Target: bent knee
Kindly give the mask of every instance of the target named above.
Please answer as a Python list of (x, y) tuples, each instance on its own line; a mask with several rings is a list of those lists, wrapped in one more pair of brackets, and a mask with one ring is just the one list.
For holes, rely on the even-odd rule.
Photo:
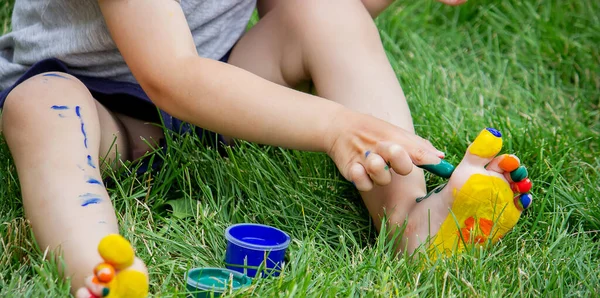
[(304, 30), (313, 28), (318, 32), (327, 32), (329, 29), (339, 33), (346, 31), (352, 32), (368, 30), (377, 30), (372, 18), (361, 1), (355, 0), (351, 1), (345, 0), (330, 0), (326, 1), (316, 0), (290, 0), (279, 4), (275, 9), (280, 9), (284, 21), (289, 22), (295, 27)]
[(6, 135), (9, 134), (9, 130), (22, 131), (29, 128), (37, 129), (45, 124), (48, 111), (56, 110), (56, 115), (60, 116), (62, 111), (59, 109), (66, 109), (70, 107), (80, 106), (84, 106), (95, 109), (94, 99), (88, 89), (76, 78), (68, 74), (56, 72), (47, 72), (32, 77), (19, 84), (7, 95), (2, 111), (2, 116), (0, 126), (0, 132)]
[(11, 107), (17, 102), (20, 104), (26, 104), (30, 102), (48, 102), (63, 98), (70, 101), (72, 97), (77, 98), (91, 97), (90, 93), (83, 83), (76, 78), (66, 73), (54, 72), (47, 72), (31, 77), (15, 87), (7, 96), (5, 106)]
[(94, 107), (94, 101), (88, 89), (76, 78), (68, 74), (56, 72), (47, 72), (32, 77), (15, 87), (7, 96), (4, 104), (2, 122), (4, 128), (11, 124), (7, 122), (17, 122), (33, 118), (40, 110), (57, 109), (66, 108), (73, 105), (89, 106)]

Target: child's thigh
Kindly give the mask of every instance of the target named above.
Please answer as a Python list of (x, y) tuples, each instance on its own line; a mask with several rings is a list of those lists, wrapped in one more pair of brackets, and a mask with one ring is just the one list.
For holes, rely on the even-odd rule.
[(142, 157), (147, 153), (160, 146), (161, 140), (165, 138), (163, 128), (156, 123), (153, 123), (138, 119), (123, 114), (117, 113), (115, 115), (125, 128), (128, 136), (130, 149), (130, 159), (136, 160)]
[(328, 60), (333, 54), (348, 65), (353, 65), (353, 60), (357, 59), (348, 48), (364, 41), (370, 49), (380, 47), (378, 32), (376, 26), (361, 1), (333, 0), (324, 1), (316, 0), (287, 0), (285, 1), (260, 1), (259, 7), (262, 18), (242, 36), (233, 49), (228, 62), (278, 84), (305, 91), (308, 82), (312, 80), (317, 84), (324, 81), (329, 81), (329, 77), (334, 76), (334, 72), (326, 67), (314, 67), (325, 63), (321, 60)]
[[(24, 139), (35, 139), (42, 149), (45, 141), (52, 142), (52, 135), (68, 133), (67, 131), (58, 131), (52, 124), (64, 117), (77, 116), (85, 110), (86, 122), (86, 137), (90, 147), (97, 147), (100, 157), (116, 158), (117, 149), (122, 158), (129, 158), (129, 143), (123, 125), (115, 115), (95, 100), (85, 85), (76, 78), (64, 73), (52, 72), (33, 76), (17, 86), (9, 93), (5, 101), (0, 122), (0, 131), (6, 138), (13, 155), (18, 151), (28, 151), (33, 150)], [(82, 134), (79, 130), (68, 130), (69, 132)]]

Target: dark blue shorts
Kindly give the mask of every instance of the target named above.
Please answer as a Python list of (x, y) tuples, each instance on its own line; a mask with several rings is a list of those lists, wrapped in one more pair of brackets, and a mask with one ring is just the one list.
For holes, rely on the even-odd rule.
[[(81, 81), (88, 89), (91, 92), (92, 96), (111, 111), (149, 122), (163, 124), (165, 128), (177, 134), (182, 134), (193, 132), (201, 136), (205, 136), (209, 139), (223, 141), (223, 137), (204, 130), (182, 121), (157, 108), (151, 101), (140, 85), (127, 82), (123, 82), (106, 79), (73, 74), (66, 64), (55, 58), (40, 61), (27, 70), (17, 81), (17, 82), (7, 89), (0, 91), (0, 108), (2, 108), (9, 93), (18, 85), (30, 78), (39, 74), (47, 72), (60, 72), (72, 75)], [(139, 172), (143, 172), (147, 169), (148, 165), (143, 162)], [(229, 52), (219, 60), (226, 63), (229, 57)], [(153, 164), (154, 169), (159, 164)]]

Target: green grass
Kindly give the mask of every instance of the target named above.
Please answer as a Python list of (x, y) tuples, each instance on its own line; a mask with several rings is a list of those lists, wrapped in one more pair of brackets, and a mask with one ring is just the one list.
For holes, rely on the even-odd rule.
[[(600, 296), (600, 203), (600, 136), (600, 2), (592, 0), (472, 1), (459, 8), (451, 8), (427, 1), (399, 2), (377, 20), (383, 42), (403, 87), (414, 115), (417, 131), (445, 151), (453, 163), (458, 162), (468, 144), (482, 127), (495, 126), (505, 133), (505, 152), (517, 152), (527, 166), (534, 181), (534, 204), (524, 215), (517, 227), (496, 246), (482, 253), (433, 263), (394, 258), (388, 243), (375, 234), (357, 192), (337, 174), (334, 166), (325, 155), (244, 144), (229, 151), (229, 158), (222, 158), (214, 149), (202, 145), (198, 139), (190, 137), (175, 141), (165, 156), (166, 164), (160, 172), (137, 177), (126, 172), (110, 173), (109, 192), (114, 200), (123, 233), (136, 247), (138, 253), (150, 267), (152, 292), (158, 297), (184, 296), (183, 274), (191, 267), (221, 266), (225, 247), (223, 231), (230, 224), (245, 221), (274, 225), (287, 231), (293, 238), (284, 275), (278, 278), (257, 280), (251, 288), (237, 294), (241, 296), (483, 296), (507, 297), (538, 296)], [(16, 172), (4, 144), (0, 157), (0, 296), (50, 297), (68, 295), (68, 283), (59, 280), (56, 264), (44, 260), (44, 254), (35, 247), (31, 233), (24, 219)], [(0, 4), (0, 30), (9, 30), (10, 2)], [(439, 182), (438, 178), (428, 177), (432, 186)]]

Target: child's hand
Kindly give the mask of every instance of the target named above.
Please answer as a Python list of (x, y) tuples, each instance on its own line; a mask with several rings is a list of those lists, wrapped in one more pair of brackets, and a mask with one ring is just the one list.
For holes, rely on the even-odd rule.
[(390, 169), (401, 175), (408, 175), (413, 169), (415, 165), (438, 165), (445, 154), (438, 150), (428, 141), (412, 133), (377, 118), (345, 109), (340, 109), (337, 116), (333, 119), (325, 139), (327, 152), (334, 161), (344, 177), (355, 184), (360, 191), (368, 191), (372, 189), (374, 184), (383, 186), (389, 184), (392, 178)]

